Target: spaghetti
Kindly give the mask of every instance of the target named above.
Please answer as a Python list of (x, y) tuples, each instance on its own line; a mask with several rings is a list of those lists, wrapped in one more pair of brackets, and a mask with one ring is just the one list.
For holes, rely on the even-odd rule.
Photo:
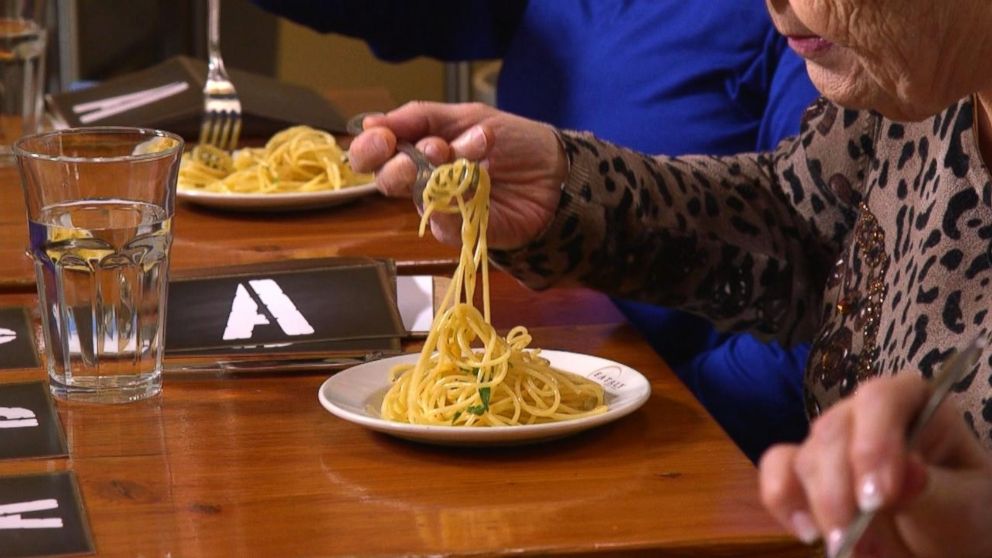
[(221, 149), (205, 144), (198, 145), (182, 157), (177, 186), (181, 189), (244, 194), (259, 194), (327, 191), (370, 182), (374, 179), (368, 174), (355, 173), (347, 163), (344, 152), (331, 134), (305, 126), (295, 126), (275, 134), (263, 148), (244, 148), (232, 155)]
[[(552, 368), (539, 349), (528, 349), (532, 338), (524, 326), (513, 327), (504, 339), (491, 325), (486, 232), (488, 223), (490, 183), (487, 172), (476, 164), (462, 159), (435, 169), (426, 187), (420, 232), (423, 233), (432, 212), (460, 213), (462, 217), (462, 243), (459, 263), (417, 362), (395, 366), (391, 372), (393, 382), (382, 403), (380, 413), (384, 419), (418, 424), (472, 426), (507, 426), (573, 419), (606, 412), (602, 385), (581, 377)], [(474, 305), (478, 273), (481, 267), (482, 312)], [(479, 178), (473, 195), (470, 191), (476, 172)]]

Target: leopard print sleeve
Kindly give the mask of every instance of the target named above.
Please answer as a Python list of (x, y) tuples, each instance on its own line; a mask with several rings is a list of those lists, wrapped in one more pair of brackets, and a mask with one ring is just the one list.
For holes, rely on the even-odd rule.
[(721, 329), (748, 330), (766, 338), (775, 337), (787, 343), (811, 339), (819, 321), (823, 286), (853, 224), (875, 117), (869, 114), (845, 111), (821, 99), (808, 108), (800, 135), (784, 141), (774, 152), (721, 157), (704, 156), (654, 157), (617, 147), (583, 132), (560, 133), (571, 165), (554, 221), (539, 238), (519, 250), (491, 253), (494, 262), (536, 290), (573, 281), (615, 295), (682, 309), (709, 317)]

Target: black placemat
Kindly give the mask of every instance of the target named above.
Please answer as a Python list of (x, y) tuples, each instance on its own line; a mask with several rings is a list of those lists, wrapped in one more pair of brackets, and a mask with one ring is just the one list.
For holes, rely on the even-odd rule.
[[(207, 68), (204, 62), (190, 57), (176, 56), (154, 66), (108, 80), (90, 88), (47, 96), (48, 107), (56, 119), (71, 127), (85, 125), (153, 127), (174, 132), (192, 141), (198, 137), (203, 111), (203, 89)], [(312, 89), (232, 68), (229, 73), (238, 93), (242, 106), (243, 136), (266, 138), (291, 125), (305, 124), (334, 133), (345, 133), (344, 119), (334, 105)], [(82, 104), (182, 83), (188, 84), (180, 92), (140, 106), (90, 122), (82, 122), (77, 107)]]
[(243, 347), (277, 353), (303, 350), (317, 350), (324, 345), (334, 348), (335, 352), (365, 351), (394, 345), (405, 333), (394, 298), (394, 283), (390, 266), (377, 260), (357, 259), (322, 259), (256, 266), (245, 266), (217, 270), (206, 276), (176, 280), (170, 283), (167, 319), (166, 352), (171, 355), (194, 351), (215, 350), (226, 354)]
[(26, 309), (22, 307), (1, 307), (0, 312), (0, 369), (12, 369), (33, 368), (39, 365), (30, 321)]
[(26, 476), (0, 477), (0, 556), (11, 558), (89, 554), (95, 551), (74, 473), (69, 472)]
[(63, 430), (46, 384), (42, 382), (30, 382), (26, 383), (0, 384), (0, 460), (11, 459), (46, 458), (66, 456), (68, 452)]

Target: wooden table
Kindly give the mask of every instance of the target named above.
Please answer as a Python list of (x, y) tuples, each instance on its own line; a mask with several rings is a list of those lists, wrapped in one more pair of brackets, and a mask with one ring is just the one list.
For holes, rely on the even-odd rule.
[[(769, 519), (758, 500), (755, 470), (667, 368), (600, 295), (579, 288), (536, 295), (501, 276), (494, 291), (497, 325), (503, 329), (520, 321), (531, 326), (536, 346), (595, 354), (631, 365), (649, 378), (654, 393), (642, 409), (620, 421), (574, 437), (530, 447), (465, 449), (417, 445), (377, 434), (331, 416), (317, 402), (316, 393), (326, 374), (229, 379), (166, 377), (163, 396), (150, 401), (120, 406), (58, 405), (70, 446), (70, 459), (0, 462), (0, 476), (72, 469), (76, 475), (100, 556), (205, 556), (470, 555), (525, 554), (759, 557), (813, 557), (817, 552), (794, 541)], [(0, 371), (0, 383), (44, 378), (41, 370)], [(0, 305), (33, 304), (34, 295), (2, 295)], [(565, 316), (553, 310), (570, 308)]]
[[(756, 471), (666, 366), (602, 295), (578, 288), (531, 293), (503, 275), (495, 276), (494, 325), (504, 330), (519, 323), (531, 328), (535, 346), (588, 353), (623, 362), (647, 375), (654, 392), (644, 408), (615, 423), (563, 440), (526, 447), (469, 449), (433, 447), (395, 440), (333, 417), (317, 403), (317, 392), (327, 373), (226, 379), (167, 375), (163, 395), (150, 401), (120, 406), (57, 405), (71, 447), (69, 459), (0, 462), (0, 476), (70, 470), (77, 474), (98, 553), (102, 556), (233, 556), (448, 555), (467, 556), (524, 554), (758, 557), (798, 557), (822, 555), (821, 550), (802, 546), (771, 520), (759, 503)], [(414, 236), (418, 219), (408, 200), (389, 200), (376, 196), (337, 208), (301, 213), (253, 215), (210, 211), (183, 204), (178, 208), (172, 262), (176, 273), (215, 266), (295, 258), (366, 255), (396, 258), (400, 272), (450, 269), (455, 250)], [(25, 255), (26, 225), (15, 171), (0, 168), (0, 305), (35, 305), (33, 271)], [(0, 371), (0, 383), (44, 379), (43, 370)]]

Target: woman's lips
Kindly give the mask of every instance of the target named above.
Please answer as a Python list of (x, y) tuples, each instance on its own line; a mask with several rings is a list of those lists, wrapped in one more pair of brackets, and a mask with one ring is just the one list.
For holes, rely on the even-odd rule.
[(834, 44), (830, 41), (818, 36), (787, 36), (788, 45), (802, 57), (810, 58), (822, 54), (830, 49)]

